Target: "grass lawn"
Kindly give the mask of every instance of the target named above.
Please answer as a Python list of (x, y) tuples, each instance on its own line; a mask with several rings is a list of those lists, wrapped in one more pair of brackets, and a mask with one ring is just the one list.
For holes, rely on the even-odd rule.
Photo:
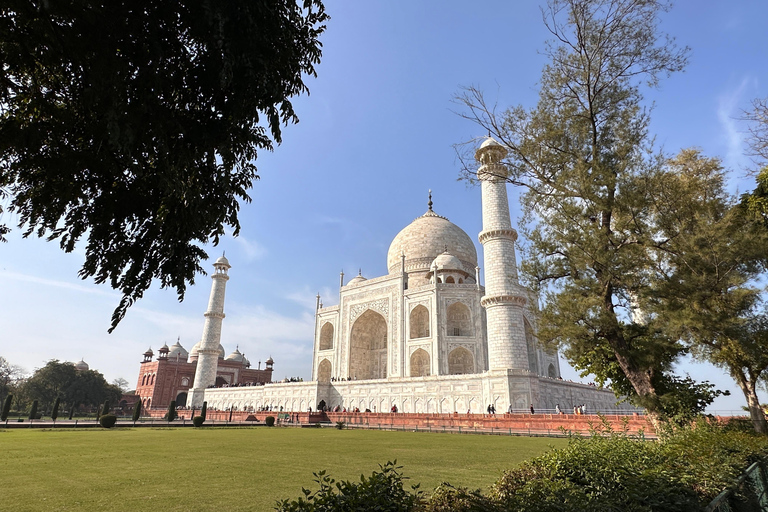
[(139, 511), (271, 511), (277, 499), (299, 497), (302, 487), (315, 488), (312, 473), (324, 469), (335, 478), (358, 480), (361, 473), (368, 475), (381, 464), (396, 459), (412, 482), (429, 491), (445, 480), (457, 486), (484, 489), (495, 481), (501, 472), (552, 447), (564, 446), (568, 441), (561, 439), (355, 430), (268, 428), (243, 429), (193, 428), (179, 429), (123, 428), (108, 430), (50, 430), (24, 429), (0, 430), (0, 509), (19, 511), (78, 511), (82, 510)]

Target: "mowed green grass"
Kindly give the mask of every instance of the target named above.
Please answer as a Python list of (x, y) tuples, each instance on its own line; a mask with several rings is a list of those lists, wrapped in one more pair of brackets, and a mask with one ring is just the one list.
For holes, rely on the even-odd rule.
[(361, 474), (368, 475), (380, 465), (395, 458), (412, 483), (421, 483), (421, 489), (430, 491), (445, 480), (455, 486), (485, 489), (497, 479), (503, 470), (567, 442), (563, 439), (354, 430), (267, 428), (229, 429), (120, 428), (109, 430), (60, 430), (12, 429), (0, 431), (0, 509), (19, 511), (78, 511), (82, 510), (139, 511), (271, 511), (278, 499), (294, 499), (301, 495), (301, 487), (315, 489), (312, 472), (326, 470), (333, 478), (358, 480)]

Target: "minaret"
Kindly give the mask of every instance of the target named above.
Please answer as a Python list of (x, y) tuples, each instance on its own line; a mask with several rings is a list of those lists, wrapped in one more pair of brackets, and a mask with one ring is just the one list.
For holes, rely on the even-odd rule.
[(507, 167), (501, 162), (508, 152), (498, 142), (489, 137), (475, 153), (476, 160), (481, 164), (477, 174), (482, 186), (482, 211), (483, 229), (479, 235), (479, 242), (483, 245), (485, 272), (485, 294), (480, 303), (486, 309), (487, 321), (489, 370), (528, 369), (529, 365), (523, 319), (523, 309), (527, 300), (519, 286), (514, 245), (517, 238), (517, 232), (512, 228), (506, 187)]
[(206, 319), (199, 349), (194, 383), (193, 388), (190, 392), (189, 404), (198, 407), (202, 405), (205, 389), (215, 383), (218, 363), (222, 321), (225, 317), (224, 310), (224, 304), (226, 283), (229, 279), (228, 270), (231, 266), (226, 258), (222, 255), (213, 265), (215, 270), (212, 276), (213, 282), (207, 311), (204, 315)]

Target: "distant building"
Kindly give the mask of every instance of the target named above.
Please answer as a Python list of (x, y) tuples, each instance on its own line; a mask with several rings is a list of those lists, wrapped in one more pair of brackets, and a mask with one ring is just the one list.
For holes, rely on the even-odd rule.
[[(187, 405), (188, 390), (193, 386), (199, 355), (200, 341), (188, 353), (178, 340), (170, 349), (166, 344), (159, 349), (157, 358), (153, 360), (154, 353), (151, 348), (144, 353), (140, 368), (135, 392), (135, 396), (142, 401), (142, 408), (166, 408), (173, 399), (179, 407)], [(220, 387), (258, 386), (271, 382), (274, 362), (271, 357), (266, 361), (265, 368), (261, 370), (261, 361), (258, 368), (253, 369), (249, 360), (237, 348), (229, 355), (225, 357), (225, 349), (219, 344), (217, 370), (214, 385)], [(131, 405), (124, 394), (126, 408)]]

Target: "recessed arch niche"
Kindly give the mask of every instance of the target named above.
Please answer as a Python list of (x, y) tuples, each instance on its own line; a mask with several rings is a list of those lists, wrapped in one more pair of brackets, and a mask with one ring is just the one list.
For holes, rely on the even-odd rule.
[(429, 311), (424, 305), (417, 305), (411, 312), (409, 317), (410, 331), (410, 339), (430, 337), (430, 318)]
[(461, 374), (469, 374), (474, 373), (474, 359), (471, 353), (465, 347), (457, 347), (449, 353), (448, 359), (449, 371), (448, 373), (452, 375)]
[(387, 378), (387, 324), (385, 318), (380, 314), (372, 310), (366, 310), (353, 324), (350, 335), (350, 377), (359, 380)]
[(320, 333), (319, 350), (324, 350), (333, 349), (334, 326), (330, 322), (326, 322), (322, 327)]
[(430, 358), (428, 353), (423, 349), (419, 348), (413, 352), (410, 358), (410, 377), (417, 377), (426, 376), (430, 375)]
[(317, 377), (318, 382), (330, 382), (332, 373), (332, 365), (328, 359), (324, 359), (318, 364)]
[(456, 302), (448, 306), (447, 311), (447, 336), (470, 336), (474, 335), (474, 331), (472, 321), (470, 309), (464, 304), (460, 302)]

